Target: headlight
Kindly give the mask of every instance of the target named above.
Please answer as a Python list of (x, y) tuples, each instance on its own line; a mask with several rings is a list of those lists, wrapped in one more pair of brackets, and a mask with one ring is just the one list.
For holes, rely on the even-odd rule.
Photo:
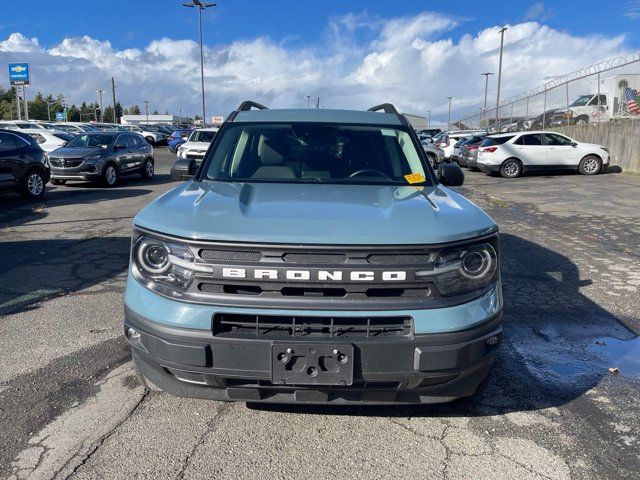
[(438, 255), (434, 263), (433, 270), (417, 271), (416, 278), (431, 278), (439, 293), (443, 296), (453, 296), (473, 291), (494, 283), (498, 277), (497, 237), (486, 242), (444, 249)]
[(100, 159), (101, 157), (101, 155), (97, 154), (95, 155), (91, 155), (83, 157), (83, 161), (96, 161)]
[(178, 147), (178, 157), (183, 158), (185, 158), (186, 152), (186, 148), (182, 147)]
[(149, 236), (144, 233), (134, 232), (134, 238), (132, 250), (132, 268), (134, 276), (149, 288), (168, 294), (179, 294), (189, 288), (196, 272), (213, 273), (213, 268), (196, 264), (193, 253), (186, 245), (175, 242), (170, 242)]

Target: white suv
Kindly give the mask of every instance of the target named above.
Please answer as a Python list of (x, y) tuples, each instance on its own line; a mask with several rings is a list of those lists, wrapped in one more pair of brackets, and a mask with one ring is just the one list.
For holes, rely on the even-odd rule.
[(579, 142), (555, 132), (545, 131), (531, 131), (527, 132), (498, 134), (489, 136), (479, 146), (477, 164), (478, 168), (487, 173), (498, 173), (507, 178), (515, 178), (528, 171), (541, 170), (563, 169), (578, 170), (581, 174), (592, 175), (599, 173), (608, 167), (610, 157), (607, 148), (599, 145)]
[(210, 144), (213, 140), (216, 134), (219, 129), (216, 127), (211, 127), (209, 128), (199, 128), (192, 131), (187, 141), (179, 146), (177, 150), (177, 157), (183, 159), (189, 158), (195, 160), (199, 166)]
[(437, 144), (443, 151), (445, 159), (450, 159), (454, 152), (454, 146), (461, 138), (469, 138), (477, 134), (483, 134), (487, 132), (480, 130), (478, 131), (474, 130), (462, 130), (458, 131), (453, 131), (443, 132), (435, 137)]

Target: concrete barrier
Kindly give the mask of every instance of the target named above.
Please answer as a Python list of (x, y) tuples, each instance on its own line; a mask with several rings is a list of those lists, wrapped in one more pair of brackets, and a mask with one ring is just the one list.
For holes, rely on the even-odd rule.
[(619, 121), (596, 124), (590, 124), (583, 126), (570, 126), (554, 128), (554, 130), (558, 131), (578, 141), (602, 145), (608, 148), (611, 156), (611, 165), (619, 165), (624, 173), (633, 173), (640, 174), (640, 122), (630, 120), (628, 121)]

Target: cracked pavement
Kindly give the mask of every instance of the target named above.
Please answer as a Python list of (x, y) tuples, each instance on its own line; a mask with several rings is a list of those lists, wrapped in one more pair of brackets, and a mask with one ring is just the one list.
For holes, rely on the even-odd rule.
[(488, 212), (500, 224), (505, 301), (504, 338), (489, 387), (480, 398), (424, 407), (322, 407), (226, 403), (178, 398), (156, 392), (147, 393), (137, 382), (122, 334), (123, 293), (132, 216), (150, 200), (175, 185), (167, 178), (172, 156), (160, 147), (156, 152), (158, 174), (152, 183), (130, 177), (113, 191), (84, 184), (50, 188), (41, 206), (25, 204), (16, 194), (0, 196), (0, 478), (58, 479), (203, 478), (463, 478), (528, 479), (635, 478), (640, 467), (640, 415), (637, 402), (640, 385), (640, 350), (636, 335), (640, 330), (640, 177), (616, 174), (587, 177), (572, 174), (538, 175), (510, 181), (469, 171), (462, 192)]

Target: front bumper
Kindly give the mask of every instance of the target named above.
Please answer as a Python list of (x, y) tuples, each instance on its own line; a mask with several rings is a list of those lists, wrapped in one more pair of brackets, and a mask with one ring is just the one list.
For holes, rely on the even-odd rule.
[(86, 164), (84, 163), (77, 167), (65, 168), (51, 167), (50, 170), (52, 179), (61, 180), (70, 180), (91, 181), (96, 180), (101, 178), (100, 170), (96, 164)]
[[(339, 348), (348, 345), (353, 348), (353, 382), (349, 385), (285, 385), (274, 382), (272, 376), (272, 345), (286, 343), (289, 339), (214, 336), (212, 325), (213, 314), (217, 312), (247, 312), (256, 310), (185, 304), (163, 298), (152, 292), (145, 293), (142, 301), (137, 297), (138, 289), (145, 289), (130, 277), (127, 287), (124, 328), (137, 367), (146, 378), (165, 391), (180, 396), (219, 400), (280, 403), (341, 404), (390, 404), (441, 403), (473, 395), (489, 373), (495, 352), (501, 340), (502, 301), (498, 289), (466, 305), (429, 311), (429, 318), (451, 319), (453, 314), (461, 318), (473, 311), (476, 318), (466, 318), (467, 328), (456, 330), (434, 327), (436, 320), (425, 325), (421, 316), (426, 311), (395, 312), (401, 314), (413, 314), (415, 332), (426, 331), (433, 327), (441, 332), (416, 333), (406, 336), (375, 338), (349, 337), (289, 337), (292, 344), (321, 345)], [(139, 332), (139, 339), (132, 339), (128, 333), (130, 328)], [(204, 320), (197, 329), (192, 327), (202, 314)], [(367, 315), (372, 312), (341, 312), (350, 315)], [(167, 319), (159, 323), (157, 316)], [(303, 316), (309, 312), (295, 312)], [(326, 312), (315, 312), (325, 315), (332, 315)]]

